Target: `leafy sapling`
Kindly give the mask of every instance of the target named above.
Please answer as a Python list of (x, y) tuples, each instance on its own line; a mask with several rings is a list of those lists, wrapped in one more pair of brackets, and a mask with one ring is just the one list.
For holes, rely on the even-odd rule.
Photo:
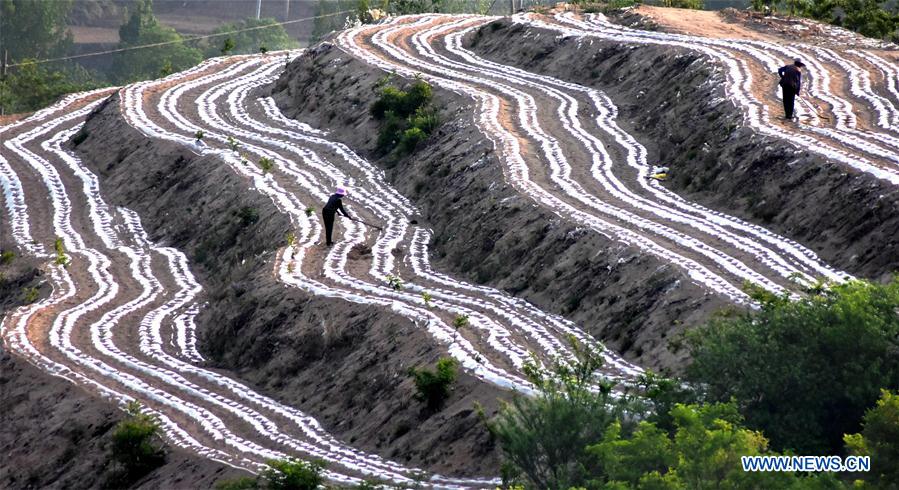
[(392, 274), (388, 274), (386, 277), (388, 285), (395, 291), (399, 291), (403, 289), (404, 284), (401, 278)]
[(201, 142), (205, 135), (205, 133), (201, 130), (197, 130), (194, 134), (194, 136), (197, 142)]
[(240, 146), (239, 144), (233, 137), (229, 136), (227, 141), (229, 146), (232, 151), (237, 152), (238, 152)]
[(259, 165), (262, 170), (264, 174), (269, 173), (273, 170), (274, 166), (274, 162), (271, 158), (264, 157), (259, 161)]
[(431, 306), (431, 302), (433, 298), (431, 294), (426, 291), (421, 292), (421, 296), (426, 306), (430, 308)]
[(306, 215), (310, 217), (314, 214), (315, 210), (316, 209), (310, 206), (308, 207), (306, 207), (305, 212)]

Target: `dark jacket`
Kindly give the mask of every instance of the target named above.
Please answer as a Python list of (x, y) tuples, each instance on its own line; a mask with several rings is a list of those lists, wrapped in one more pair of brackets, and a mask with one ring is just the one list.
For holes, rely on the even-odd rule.
[(323, 209), (324, 212), (333, 213), (337, 213), (338, 211), (346, 217), (348, 218), (350, 217), (344, 208), (342, 204), (342, 196), (337, 194), (333, 194), (329, 199)]
[(788, 65), (779, 69), (778, 72), (781, 78), (779, 83), (781, 87), (791, 90), (797, 94), (800, 92), (801, 84), (801, 72), (799, 68), (793, 65)]

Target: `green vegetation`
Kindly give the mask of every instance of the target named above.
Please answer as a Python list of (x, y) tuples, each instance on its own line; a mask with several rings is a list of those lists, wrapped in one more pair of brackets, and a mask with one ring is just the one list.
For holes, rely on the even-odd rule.
[(889, 488), (899, 482), (899, 395), (884, 390), (881, 397), (875, 406), (866, 412), (863, 422), (863, 429), (860, 434), (846, 435), (844, 439), (848, 448), (852, 454), (871, 457), (871, 472), (862, 475), (873, 488)]
[(166, 67), (169, 72), (180, 71), (198, 64), (203, 58), (202, 52), (198, 49), (184, 44), (181, 37), (174, 29), (160, 24), (152, 11), (152, 0), (136, 0), (127, 21), (119, 28), (120, 43), (118, 47), (122, 49), (140, 45), (159, 43), (171, 43), (165, 45), (125, 51), (116, 54), (116, 64), (117, 70), (112, 76), (119, 84), (157, 77)]
[(310, 206), (308, 206), (304, 211), (307, 216), (312, 216), (315, 212), (315, 208)]
[(56, 238), (54, 242), (54, 248), (56, 255), (56, 257), (54, 261), (56, 265), (66, 266), (69, 264), (69, 260), (65, 253), (65, 250), (63, 240), (60, 238)]
[(325, 464), (321, 461), (306, 462), (292, 458), (284, 460), (267, 460), (268, 467), (256, 478), (244, 477), (216, 482), (216, 490), (249, 490), (253, 489), (268, 490), (314, 490), (320, 488), (324, 480), (322, 474)]
[(257, 209), (249, 206), (244, 206), (239, 209), (236, 213), (240, 226), (244, 228), (251, 225), (256, 223), (259, 219), (259, 214)]
[(204, 137), (205, 133), (201, 130), (197, 130), (194, 134), (194, 136), (197, 141), (201, 141)]
[(112, 457), (118, 466), (115, 485), (127, 486), (164, 463), (165, 457), (161, 444), (159, 424), (156, 418), (143, 412), (141, 406), (138, 402), (130, 402), (127, 407), (127, 417), (118, 424), (112, 434)]
[(433, 95), (431, 86), (423, 80), (417, 78), (405, 91), (389, 84), (389, 77), (378, 83), (379, 97), (371, 107), (370, 112), (373, 117), (382, 122), (376, 146), (381, 153), (390, 153), (395, 147), (400, 155), (410, 154), (424, 141), (428, 138), (439, 125), (439, 121), (436, 111), (430, 106)]
[(758, 11), (763, 11), (766, 6), (774, 11), (784, 11), (793, 16), (801, 16), (808, 17), (852, 30), (865, 36), (894, 41), (899, 40), (899, 13), (893, 4), (883, 0), (751, 0), (752, 8)]
[(515, 395), (510, 403), (505, 404), (497, 417), (488, 423), (488, 428), (501, 447), (506, 464), (504, 475), (507, 484), (513, 484), (521, 474), (533, 488), (567, 488), (585, 485), (590, 476), (588, 471), (593, 457), (587, 450), (588, 446), (602, 440), (607, 427), (621, 418), (629, 404), (627, 398), (617, 398), (612, 395), (613, 384), (598, 376), (597, 371), (603, 364), (600, 351), (571, 341), (578, 363), (555, 361), (549, 370), (533, 361), (524, 366), (524, 372), (537, 391), (537, 396)]
[(750, 295), (761, 304), (760, 310), (730, 311), (715, 318), (706, 325), (690, 332), (687, 337), (693, 360), (688, 369), (688, 378), (702, 385), (710, 400), (725, 401), (735, 399), (749, 426), (763, 431), (776, 449), (791, 449), (800, 454), (839, 454), (844, 434), (858, 432), (865, 409), (873, 405), (883, 388), (895, 390), (899, 384), (899, 279), (885, 286), (859, 280), (822, 288), (798, 301), (791, 301), (785, 296), (776, 296), (759, 288), (749, 288)]
[(230, 149), (235, 152), (238, 152), (240, 147), (239, 143), (232, 137), (230, 135), (227, 140)]
[(386, 279), (388, 284), (393, 290), (398, 291), (402, 290), (404, 286), (403, 282), (401, 278), (392, 274), (387, 274)]
[(453, 323), (454, 329), (458, 330), (465, 327), (469, 325), (469, 315), (465, 314), (461, 314), (463, 315), (458, 315), (454, 318)]
[(444, 357), (438, 360), (435, 370), (411, 368), (409, 372), (413, 379), (416, 389), (416, 393), (415, 398), (420, 401), (425, 402), (429, 410), (435, 410), (440, 409), (449, 396), (452, 384), (455, 382), (457, 374), (457, 362), (453, 359), (448, 357)]
[[(262, 52), (262, 48), (270, 50), (295, 49), (299, 47), (298, 43), (290, 37), (281, 25), (273, 18), (264, 18), (260, 19), (248, 18), (241, 21), (222, 25), (214, 30), (212, 34), (222, 34), (229, 33), (225, 39), (221, 41), (222, 37), (213, 37), (211, 42), (203, 47), (205, 57), (212, 57), (221, 54), (247, 54)], [(245, 29), (253, 29), (240, 32), (232, 32)]]
[(425, 291), (424, 290), (421, 294), (422, 299), (427, 307), (431, 308), (431, 302), (433, 298), (433, 297), (429, 292)]
[(15, 257), (15, 253), (11, 251), (3, 251), (0, 255), (0, 265), (8, 265), (12, 263)]
[(537, 390), (535, 397), (515, 396), (511, 403), (505, 404), (496, 418), (486, 423), (501, 448), (505, 460), (502, 471), (504, 488), (582, 488), (611, 490), (624, 489), (753, 489), (782, 488), (805, 489), (844, 488), (831, 474), (804, 476), (790, 473), (743, 472), (740, 457), (751, 455), (775, 455), (762, 433), (746, 427), (736, 403), (681, 403), (671, 401), (684, 393), (681, 389), (653, 375), (641, 381), (640, 397), (633, 397), (627, 388), (614, 395), (615, 386), (596, 374), (602, 366), (601, 352), (570, 340), (576, 361), (569, 363), (556, 361), (547, 369), (530, 362), (524, 371)]
[(23, 59), (20, 66), (10, 68), (9, 73), (5, 79), (0, 80), (0, 105), (5, 113), (15, 113), (32, 111), (47, 106), (64, 94), (94, 88), (96, 84), (84, 69), (74, 68), (63, 70), (50, 70), (43, 65), (36, 64), (33, 59)]
[(259, 160), (259, 166), (262, 170), (264, 174), (270, 173), (274, 168), (274, 160), (264, 157)]
[(25, 304), (29, 304), (34, 303), (38, 299), (39, 295), (39, 287), (27, 287), (23, 289), (23, 300)]
[(286, 235), (286, 241), (288, 246), (293, 246), (296, 242), (296, 235), (292, 232), (288, 232)]
[(72, 43), (72, 34), (67, 30), (66, 19), (73, 4), (72, 0), (37, 1), (29, 0), (0, 0), (0, 46), (8, 52), (11, 60), (20, 61), (31, 58), (37, 59), (61, 56)]
[(593, 488), (686, 489), (754, 489), (839, 487), (839, 483), (830, 476), (802, 478), (792, 473), (766, 472), (744, 472), (741, 465), (741, 456), (772, 455), (762, 434), (745, 428), (734, 404), (678, 405), (671, 410), (670, 416), (674, 423), (674, 433), (670, 434), (650, 422), (640, 422), (631, 433), (623, 429), (621, 421), (617, 420), (607, 427), (601, 441), (588, 447), (586, 452), (594, 458), (593, 465), (601, 471), (594, 471), (589, 486)]

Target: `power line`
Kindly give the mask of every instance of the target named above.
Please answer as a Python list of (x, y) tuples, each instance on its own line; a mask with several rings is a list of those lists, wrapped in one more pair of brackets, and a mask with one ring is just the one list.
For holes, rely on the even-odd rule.
[(22, 66), (28, 64), (39, 64), (102, 55), (160, 46), (182, 43), (234, 34), (244, 32), (263, 29), (306, 21), (330, 17), (354, 12), (351, 10), (346, 10), (333, 13), (281, 22), (277, 22), (261, 26), (252, 27), (214, 34), (204, 35), (173, 41), (169, 41), (142, 45), (132, 46), (104, 51), (74, 55), (56, 58), (7, 64), (8, 67), (13, 67)]

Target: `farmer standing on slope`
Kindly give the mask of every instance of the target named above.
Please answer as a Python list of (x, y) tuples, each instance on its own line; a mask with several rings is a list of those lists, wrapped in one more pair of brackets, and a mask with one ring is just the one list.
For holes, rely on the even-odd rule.
[(342, 204), (342, 199), (347, 193), (346, 189), (342, 187), (337, 187), (333, 196), (332, 194), (322, 210), (326, 234), (326, 245), (329, 247), (333, 245), (332, 236), (333, 228), (336, 215), (338, 211), (346, 217), (351, 219)]
[(795, 59), (793, 64), (782, 67), (778, 71), (780, 78), (779, 84), (783, 91), (783, 102), (785, 113), (785, 119), (789, 120), (793, 120), (794, 103), (795, 97), (799, 94), (801, 86), (801, 69), (805, 66), (799, 59)]

